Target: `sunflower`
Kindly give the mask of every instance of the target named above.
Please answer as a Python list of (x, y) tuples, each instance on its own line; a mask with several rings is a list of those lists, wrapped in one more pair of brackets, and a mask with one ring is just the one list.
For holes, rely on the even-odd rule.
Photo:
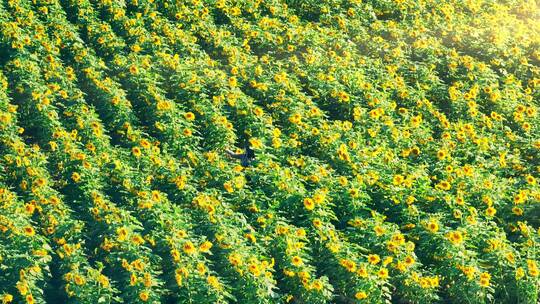
[(143, 291), (139, 293), (139, 298), (143, 301), (145, 302), (149, 300), (149, 295), (148, 291)]
[(375, 254), (372, 254), (368, 255), (368, 262), (373, 265), (375, 265), (379, 263), (381, 259), (380, 259), (379, 255)]
[(366, 267), (362, 266), (360, 268), (359, 266), (356, 272), (357, 275), (363, 278), (366, 278), (368, 275), (368, 271)]
[(81, 180), (81, 175), (79, 173), (75, 172), (73, 173), (72, 173), (71, 177), (74, 182), (77, 183)]
[(27, 294), (29, 295), (26, 295), (25, 299), (27, 304), (34, 304), (35, 302), (34, 298), (32, 294)]
[(133, 155), (137, 158), (141, 157), (142, 153), (140, 148), (136, 146), (132, 148), (132, 151)]
[(182, 247), (184, 252), (187, 254), (192, 254), (196, 252), (196, 248), (192, 242), (190, 241), (188, 241), (184, 243), (183, 247)]
[(206, 241), (204, 242), (199, 246), (199, 250), (202, 252), (206, 253), (210, 252), (210, 248), (211, 249), (213, 245), (210, 241)]
[(377, 272), (377, 276), (382, 279), (387, 279), (389, 276), (388, 269), (386, 268), (382, 268)]
[(293, 259), (292, 257), (291, 262), (294, 266), (299, 267), (302, 265), (303, 265), (303, 261), (302, 261), (301, 257), (297, 256), (293, 256)]
[(447, 191), (451, 189), (451, 184), (447, 181), (442, 181), (436, 185), (437, 188), (442, 190), (446, 190)]
[(393, 184), (397, 186), (401, 185), (403, 182), (405, 178), (401, 175), (394, 175), (393, 180)]
[(355, 272), (357, 268), (356, 263), (354, 261), (346, 259), (344, 259), (340, 261), (340, 264), (350, 272)]
[(487, 217), (493, 217), (496, 213), (497, 212), (495, 208), (491, 206), (486, 209), (485, 213)]
[(138, 74), (139, 70), (137, 66), (136, 65), (132, 65), (129, 67), (129, 71), (130, 73), (135, 75)]
[(76, 285), (83, 285), (85, 283), (85, 279), (81, 276), (77, 274), (77, 275), (74, 276), (74, 281)]
[(221, 287), (221, 285), (217, 277), (211, 275), (207, 277), (207, 282), (212, 288), (216, 289), (220, 289)]
[(490, 281), (491, 275), (489, 273), (485, 272), (482, 272), (479, 278), (479, 285), (482, 287), (488, 287), (490, 283)]
[(363, 291), (360, 291), (355, 293), (355, 298), (358, 300), (362, 300), (367, 298), (368, 297), (367, 293)]
[(452, 244), (457, 245), (461, 244), (463, 241), (464, 240), (463, 235), (460, 231), (452, 231), (447, 234), (447, 238), (449, 239)]
[(195, 114), (191, 112), (188, 112), (184, 114), (184, 117), (189, 121), (193, 121), (195, 118)]
[(35, 231), (33, 227), (29, 226), (25, 226), (23, 230), (24, 230), (24, 234), (27, 236), (31, 237), (35, 235)]

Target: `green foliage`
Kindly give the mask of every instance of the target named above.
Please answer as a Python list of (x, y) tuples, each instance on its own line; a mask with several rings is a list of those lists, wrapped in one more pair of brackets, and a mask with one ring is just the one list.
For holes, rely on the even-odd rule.
[[(15, 0), (0, 2), (0, 256), (0, 300), (4, 303), (503, 303), (537, 303), (539, 294), (539, 189), (540, 8), (535, 1), (334, 0), (312, 1), (201, 0), (185, 1), (155, 0)], [(256, 152), (252, 165), (244, 167), (225, 150), (243, 153), (247, 144)]]

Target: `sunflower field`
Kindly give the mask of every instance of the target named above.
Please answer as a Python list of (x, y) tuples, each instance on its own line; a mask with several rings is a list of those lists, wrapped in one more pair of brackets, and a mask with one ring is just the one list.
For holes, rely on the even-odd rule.
[[(334, 303), (540, 303), (540, 0), (0, 0), (0, 303), (207, 303), (260, 304), (283, 303), (311, 304)], [(234, 158), (249, 150), (255, 155), (247, 165)]]

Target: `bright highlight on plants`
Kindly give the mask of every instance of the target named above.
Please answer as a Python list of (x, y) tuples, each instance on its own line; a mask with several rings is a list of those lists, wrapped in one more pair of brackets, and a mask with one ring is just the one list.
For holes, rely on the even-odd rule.
[(221, 304), (426, 303), (539, 303), (540, 283), (540, 2), (532, 0), (185, 0), (0, 0), (0, 303), (217, 303)]

